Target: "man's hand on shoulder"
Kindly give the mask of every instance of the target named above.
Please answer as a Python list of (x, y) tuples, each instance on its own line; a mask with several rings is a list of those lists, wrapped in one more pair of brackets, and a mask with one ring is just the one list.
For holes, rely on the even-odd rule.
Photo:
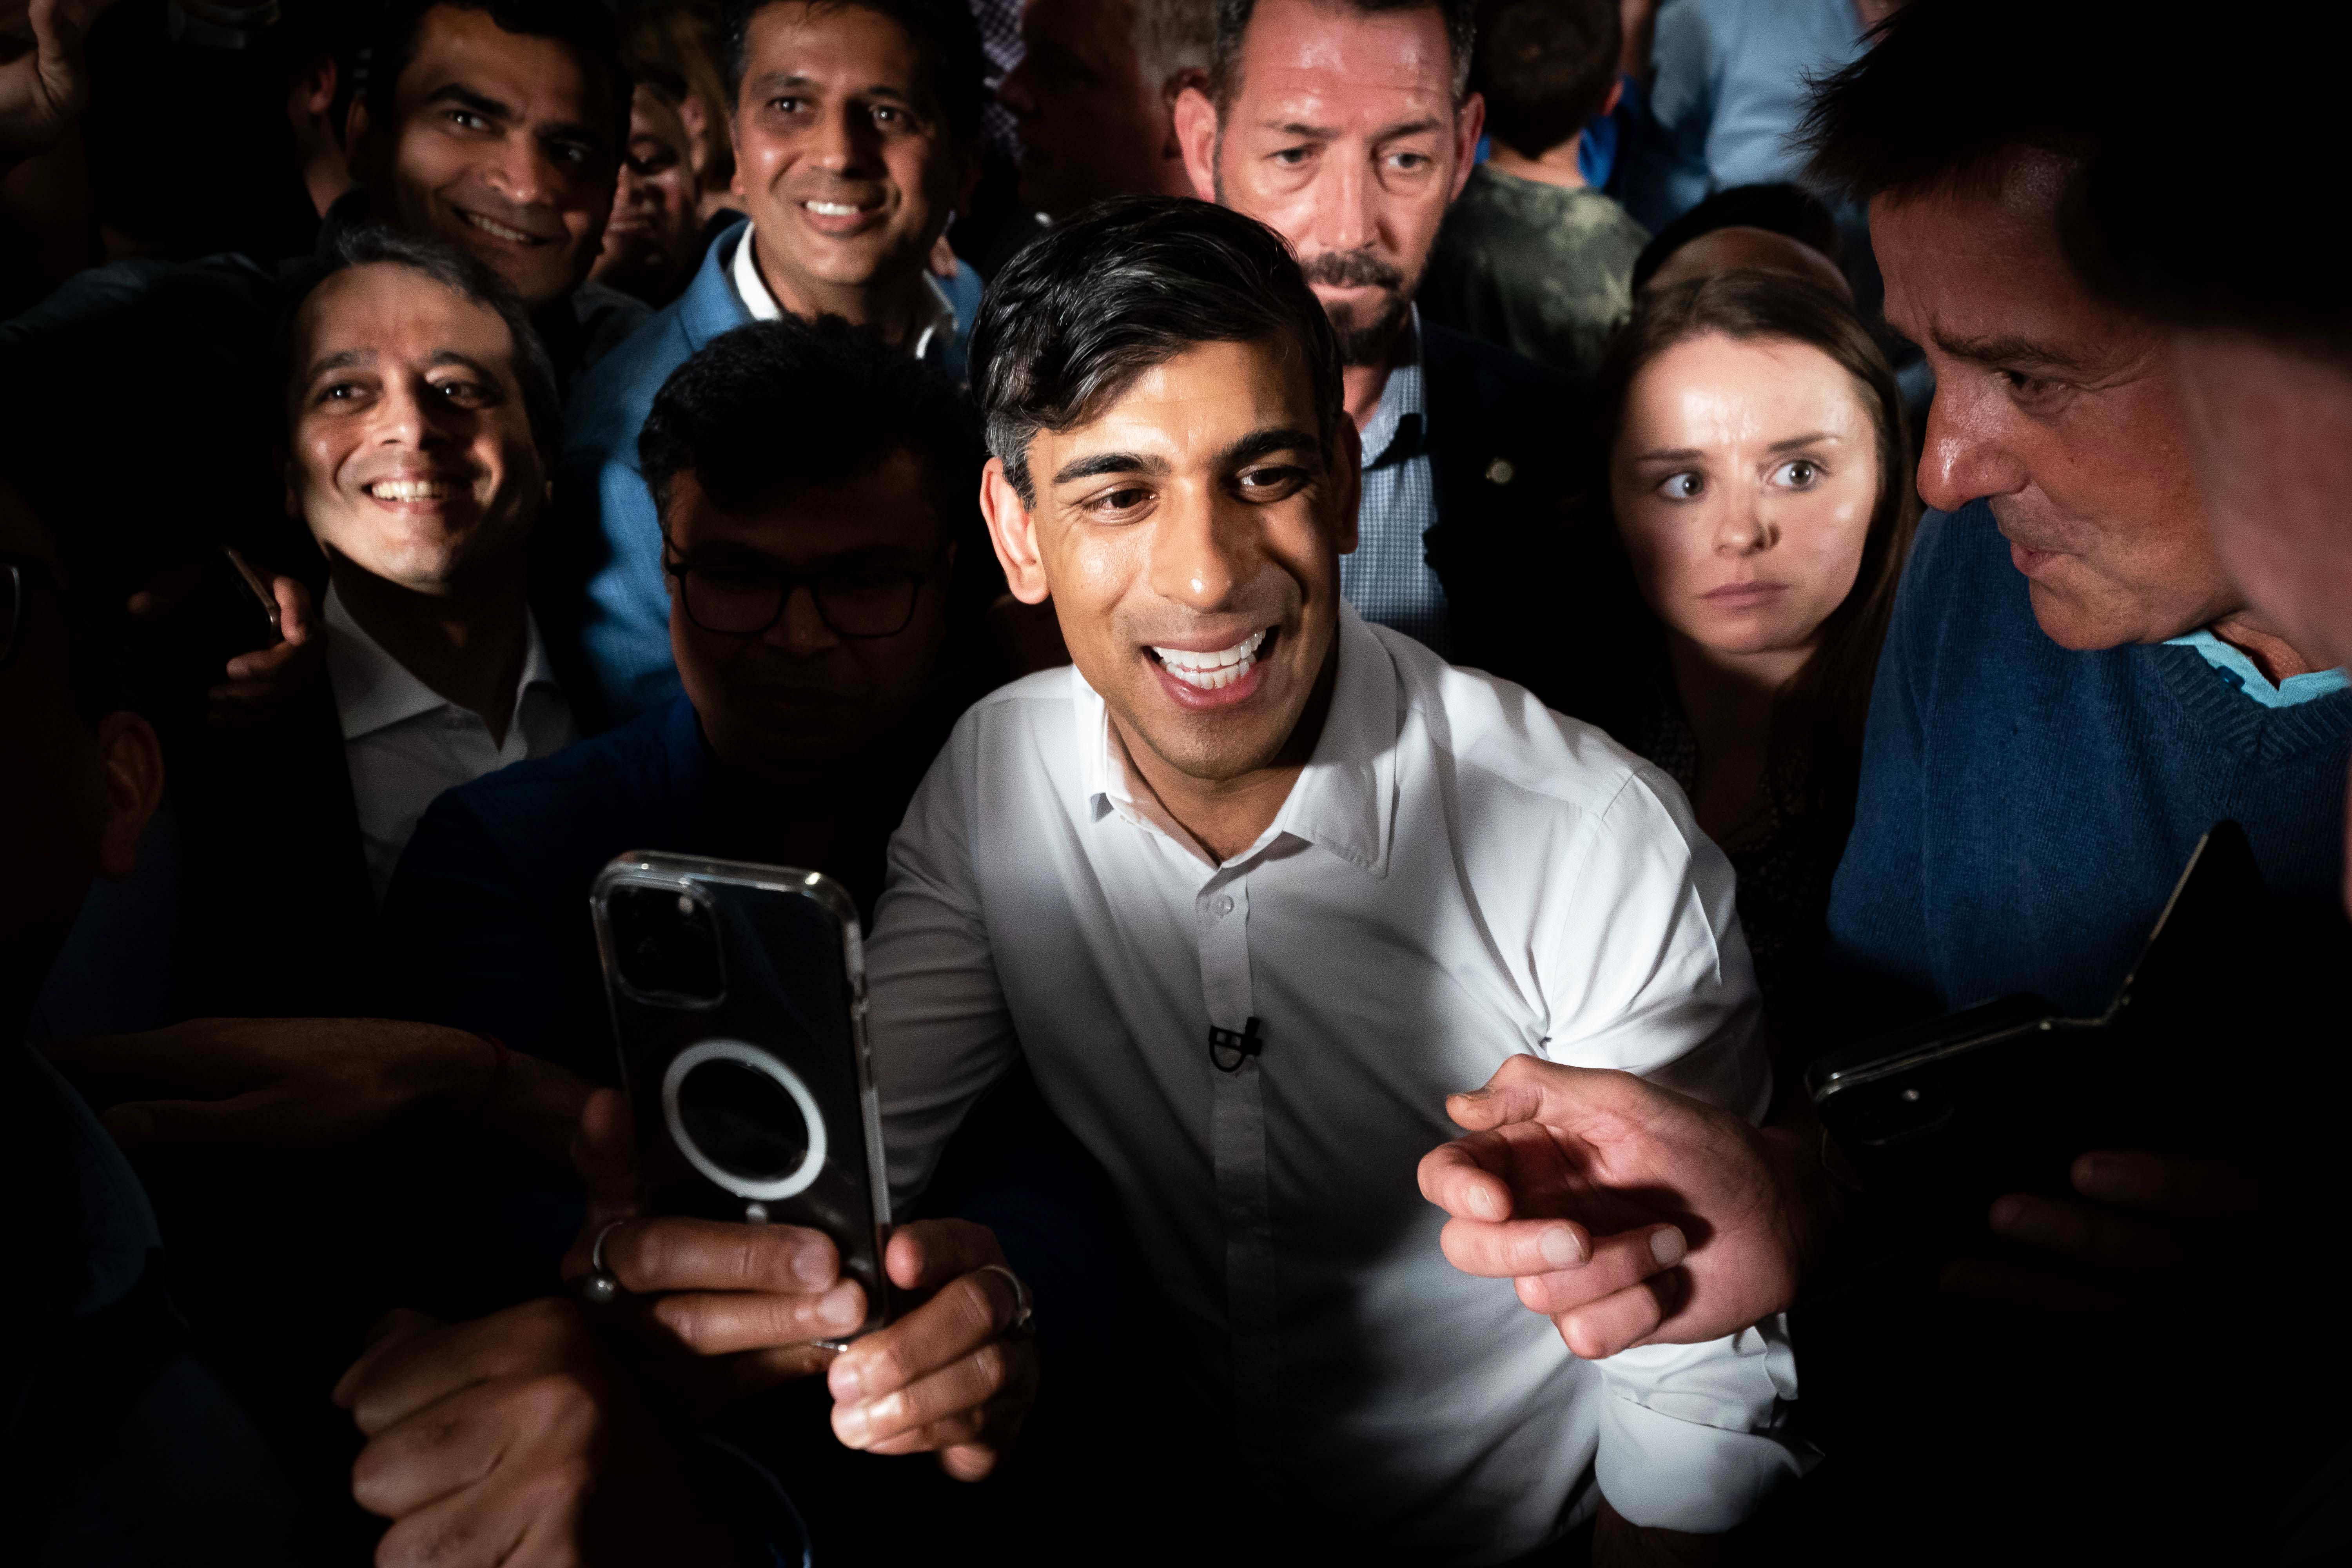
[(1419, 1167), (1423, 1194), (1450, 1214), (1441, 1243), (1454, 1266), (1475, 1276), (1513, 1279), (1523, 1304), (1553, 1319), (1570, 1351), (1595, 1360), (1643, 1343), (1699, 1343), (1735, 1332), (1788, 1307), (1827, 1219), (1827, 1202), (1801, 1141), (1622, 1071), (1579, 1068), (1517, 1056), (1506, 1062), (1483, 1089), (1448, 1099), (1449, 1114), (1471, 1134), (1430, 1152)]

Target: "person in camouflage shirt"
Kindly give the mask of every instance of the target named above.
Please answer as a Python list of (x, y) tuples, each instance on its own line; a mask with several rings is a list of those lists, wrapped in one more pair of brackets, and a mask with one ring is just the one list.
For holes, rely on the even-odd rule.
[(1649, 236), (1615, 200), (1585, 184), (1577, 163), (1584, 126), (1615, 101), (1622, 30), (1615, 0), (1498, 0), (1483, 13), (1473, 79), (1485, 97), (1492, 149), (1448, 214), (1418, 300), (1425, 315), (1570, 375), (1587, 379), (1596, 371), (1609, 335), (1631, 312), (1631, 271)]

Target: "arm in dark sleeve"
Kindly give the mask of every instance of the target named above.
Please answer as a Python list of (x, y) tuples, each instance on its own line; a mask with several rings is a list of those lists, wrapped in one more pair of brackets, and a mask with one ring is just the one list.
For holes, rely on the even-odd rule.
[(543, 1055), (561, 1007), (564, 983), (559, 938), (540, 899), (533, 897), (467, 790), (444, 794), (426, 813), (401, 860), (384, 905), (385, 939), (390, 958), (387, 1008), (398, 1016), (492, 1034), (514, 1049)]

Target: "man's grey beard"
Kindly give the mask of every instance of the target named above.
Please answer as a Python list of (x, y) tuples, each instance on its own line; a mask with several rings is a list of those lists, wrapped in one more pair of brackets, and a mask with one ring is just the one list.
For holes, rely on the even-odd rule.
[(1410, 304), (1409, 297), (1401, 290), (1389, 291), (1378, 310), (1367, 321), (1360, 321), (1357, 308), (1349, 304), (1329, 308), (1327, 312), (1338, 342), (1341, 363), (1346, 367), (1376, 367), (1388, 365), (1395, 351), (1395, 345), (1405, 326)]

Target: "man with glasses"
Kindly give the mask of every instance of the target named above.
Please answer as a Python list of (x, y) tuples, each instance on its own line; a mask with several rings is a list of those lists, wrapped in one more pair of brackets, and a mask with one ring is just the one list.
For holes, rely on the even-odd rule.
[(559, 757), (508, 770), (442, 797), (421, 824), (387, 902), (415, 1016), (490, 1031), (519, 1050), (544, 1050), (595, 1079), (614, 1077), (586, 892), (594, 873), (624, 849), (654, 848), (809, 867), (841, 879), (870, 917), (888, 836), (956, 715), (996, 678), (985, 660), (961, 650), (988, 597), (984, 583), (967, 594), (961, 576), (988, 567), (970, 481), (983, 461), (974, 415), (952, 379), (839, 320), (784, 320), (723, 333), (673, 374), (654, 403), (636, 452), (659, 522), (680, 698)]

